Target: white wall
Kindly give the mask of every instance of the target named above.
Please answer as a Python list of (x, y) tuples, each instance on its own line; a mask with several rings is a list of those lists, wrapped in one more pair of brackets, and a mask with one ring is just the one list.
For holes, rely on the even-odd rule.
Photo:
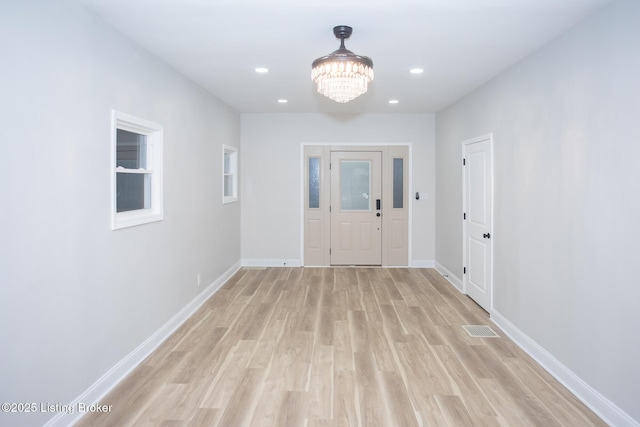
[[(239, 145), (240, 117), (215, 98), (70, 1), (3, 1), (0, 23), (2, 46), (0, 122), (0, 222), (3, 228), (0, 237), (0, 402), (70, 403), (196, 297), (207, 286), (240, 261), (240, 203), (221, 206), (221, 144)], [(112, 108), (164, 125), (164, 221), (115, 231), (110, 228), (110, 120)], [(39, 413), (22, 415), (0, 414), (0, 425), (41, 425), (55, 414)], [(202, 287), (196, 287), (196, 273), (202, 273)]]
[(611, 422), (631, 422), (624, 413), (640, 421), (640, 367), (640, 318), (637, 314), (640, 288), (635, 269), (639, 252), (634, 243), (640, 240), (640, 227), (636, 218), (640, 208), (640, 126), (640, 1), (618, 0), (460, 101), (437, 114), (437, 138), (436, 261), (459, 277), (462, 272), (461, 199), (461, 141), (493, 131), (495, 176), (494, 299), (495, 312), (545, 351), (613, 404), (623, 413)]
[(354, 115), (292, 114), (241, 114), (242, 151), (241, 158), (242, 243), (241, 248), (243, 262), (251, 264), (265, 260), (301, 263), (301, 164), (300, 149), (302, 143), (355, 143), (359, 144), (410, 143), (413, 148), (413, 191), (427, 192), (431, 198), (413, 202), (412, 260), (414, 264), (434, 262), (434, 239), (435, 141), (434, 114), (376, 114)]

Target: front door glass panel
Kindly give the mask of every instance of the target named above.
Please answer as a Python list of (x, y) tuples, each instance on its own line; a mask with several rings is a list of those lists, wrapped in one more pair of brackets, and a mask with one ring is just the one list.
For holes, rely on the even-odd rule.
[(355, 211), (367, 211), (371, 210), (370, 184), (371, 182), (371, 161), (365, 160), (342, 160), (341, 165), (341, 209)]

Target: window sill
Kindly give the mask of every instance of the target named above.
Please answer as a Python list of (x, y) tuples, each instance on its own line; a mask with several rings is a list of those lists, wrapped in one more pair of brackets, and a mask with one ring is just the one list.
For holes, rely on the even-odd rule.
[(236, 197), (225, 197), (223, 200), (223, 204), (227, 204), (234, 203), (238, 201), (238, 198)]
[(163, 220), (163, 214), (161, 213), (155, 212), (150, 209), (143, 209), (134, 211), (115, 213), (112, 220), (112, 230), (121, 229)]

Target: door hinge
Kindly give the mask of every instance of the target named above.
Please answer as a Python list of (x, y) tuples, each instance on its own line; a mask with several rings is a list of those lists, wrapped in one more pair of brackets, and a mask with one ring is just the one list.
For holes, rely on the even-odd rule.
[(466, 220), (466, 213), (463, 213), (463, 219)]
[(467, 165), (466, 164), (466, 160), (467, 159), (463, 158), (463, 166)]
[(463, 274), (466, 274), (466, 267), (463, 267)]
[(331, 212), (331, 204), (329, 207), (329, 212)]
[(330, 256), (331, 255), (332, 251), (330, 247), (329, 252)]
[(332, 168), (332, 164), (330, 161), (329, 166), (330, 171)]

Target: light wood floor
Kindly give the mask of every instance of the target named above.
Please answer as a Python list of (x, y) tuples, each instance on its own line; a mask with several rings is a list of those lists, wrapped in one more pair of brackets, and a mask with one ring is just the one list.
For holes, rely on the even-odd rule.
[[(600, 426), (605, 424), (489, 322), (487, 314), (468, 298), (460, 294), (433, 269), (335, 268), (271, 268), (267, 269), (241, 269), (204, 306), (100, 403), (113, 405), (108, 415), (91, 414), (80, 420), (79, 426), (147, 425), (178, 426), (490, 426)], [(491, 326), (501, 338), (470, 338), (460, 325), (482, 324)]]

